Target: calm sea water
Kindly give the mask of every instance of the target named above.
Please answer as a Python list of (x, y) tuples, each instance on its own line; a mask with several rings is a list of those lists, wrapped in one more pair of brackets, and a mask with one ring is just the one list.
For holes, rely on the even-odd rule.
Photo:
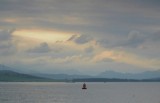
[(32, 83), (0, 83), (0, 103), (160, 103), (160, 83), (87, 83), (88, 90), (82, 90), (81, 88), (83, 83), (38, 83), (34, 82)]

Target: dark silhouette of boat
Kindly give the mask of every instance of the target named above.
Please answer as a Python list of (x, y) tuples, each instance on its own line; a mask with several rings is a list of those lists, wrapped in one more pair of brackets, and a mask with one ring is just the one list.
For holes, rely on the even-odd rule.
[(86, 84), (84, 82), (82, 89), (87, 89)]

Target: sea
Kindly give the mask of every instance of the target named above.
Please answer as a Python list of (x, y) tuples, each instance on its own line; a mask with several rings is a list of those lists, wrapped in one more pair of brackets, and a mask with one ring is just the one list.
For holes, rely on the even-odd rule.
[(116, 82), (96, 83), (86, 83), (87, 87), (86, 91), (81, 89), (83, 84), (84, 83), (75, 83), (49, 82), (0, 82), (0, 103), (160, 103), (160, 83), (156, 82)]

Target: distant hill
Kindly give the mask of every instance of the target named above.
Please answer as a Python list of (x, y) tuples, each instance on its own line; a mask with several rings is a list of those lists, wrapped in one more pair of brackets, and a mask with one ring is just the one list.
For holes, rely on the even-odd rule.
[(140, 73), (135, 74), (127, 73), (123, 73), (111, 71), (106, 71), (96, 76), (84, 75), (76, 75), (60, 74), (32, 74), (36, 76), (43, 77), (53, 79), (69, 80), (81, 80), (86, 79), (84, 80), (90, 79), (88, 80), (94, 79), (95, 81), (95, 78), (99, 80), (100, 79), (102, 79), (102, 81), (105, 79), (107, 79), (107, 81), (113, 81), (114, 78), (116, 79), (114, 81), (130, 81), (141, 80), (156, 81), (160, 79), (160, 70), (156, 70), (158, 71), (148, 71)]
[(40, 74), (36, 73), (38, 74), (31, 74), (35, 76), (42, 77), (52, 79), (65, 80), (70, 80), (78, 78), (92, 78), (92, 76), (86, 75), (75, 75), (61, 74), (42, 74), (38, 73)]
[(133, 73), (123, 73), (112, 71), (106, 71), (101, 73), (96, 77), (105, 78), (113, 78), (128, 79), (145, 79), (156, 78), (160, 78), (160, 70), (155, 70), (157, 71), (146, 71), (146, 72), (131, 74)]
[(84, 78), (82, 79), (73, 79), (72, 82), (160, 82), (160, 78), (146, 79), (140, 79), (142, 80), (138, 79), (126, 79), (112, 78)]
[[(51, 77), (47, 77), (47, 76), (46, 74), (45, 77), (35, 76), (27, 74), (18, 73), (10, 70), (0, 70), (0, 82), (160, 82), (160, 78), (143, 79), (128, 79), (112, 78), (104, 78), (96, 77), (84, 76), (80, 75), (79, 77), (76, 75), (72, 75), (58, 74), (48, 75), (48, 76), (52, 76)], [(51, 78), (57, 78), (55, 79), (49, 79)]]
[(8, 82), (41, 82), (41, 81), (45, 82), (49, 81), (47, 82), (52, 81), (56, 81), (52, 79), (41, 78), (43, 77), (38, 77), (26, 74), (19, 73), (9, 70), (0, 70), (0, 81), (3, 82), (1, 81)]
[(10, 70), (13, 69), (9, 67), (4, 65), (0, 64), (0, 70)]
[(39, 82), (46, 82), (44, 81), (53, 82), (63, 82), (78, 81), (105, 81), (103, 82), (108, 81), (160, 81), (160, 70), (154, 71), (148, 71), (140, 73), (135, 74), (129, 73), (123, 73), (112, 71), (107, 71), (103, 72), (96, 76), (84, 75), (79, 75), (59, 74), (52, 74), (34, 73), (27, 73), (14, 71), (12, 70), (17, 70), (1, 64), (0, 65), (0, 81), (8, 82), (12, 81), (13, 82), (34, 82), (32, 81)]

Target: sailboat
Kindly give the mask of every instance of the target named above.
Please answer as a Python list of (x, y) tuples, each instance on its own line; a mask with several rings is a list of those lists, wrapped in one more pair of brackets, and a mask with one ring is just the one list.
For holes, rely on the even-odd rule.
[(87, 89), (85, 82), (82, 87), (82, 89)]

